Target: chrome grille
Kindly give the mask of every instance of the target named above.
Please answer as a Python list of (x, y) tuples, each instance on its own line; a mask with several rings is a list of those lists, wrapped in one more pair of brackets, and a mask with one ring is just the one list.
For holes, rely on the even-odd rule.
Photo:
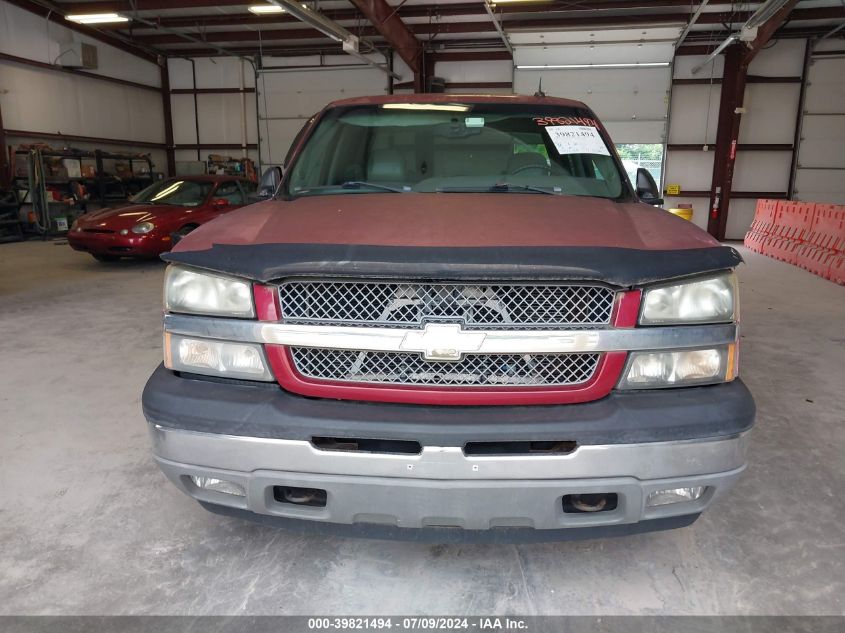
[(340, 281), (304, 281), (292, 280), (282, 284), (279, 289), (283, 320), (290, 323), (345, 325), (380, 327), (419, 327), (428, 321), (443, 321), (460, 322), (465, 329), (497, 328), (518, 329), (560, 329), (609, 325), (613, 306), (614, 290), (602, 286), (576, 285), (411, 283)]
[(500, 386), (559, 386), (574, 385), (586, 382), (594, 375), (601, 355), (594, 353), (510, 355), (500, 354), (467, 354), (459, 361), (429, 361), (415, 353), (369, 352), (299, 347), (292, 347), (290, 351), (297, 371), (306, 378), (349, 382), (406, 385), (483, 387)]

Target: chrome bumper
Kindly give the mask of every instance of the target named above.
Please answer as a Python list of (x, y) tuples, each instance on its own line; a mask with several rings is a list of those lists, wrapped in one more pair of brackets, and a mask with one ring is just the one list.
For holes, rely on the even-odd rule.
[[(480, 531), (500, 527), (528, 527), (540, 530), (615, 525), (699, 513), (734, 484), (745, 467), (745, 457), (750, 431), (726, 438), (654, 443), (580, 446), (570, 454), (550, 456), (466, 456), (460, 447), (425, 447), (420, 455), (373, 454), (319, 450), (307, 441), (243, 437), (185, 431), (150, 425), (154, 456), (164, 473), (184, 492), (199, 501), (274, 516), (342, 524), (380, 524), (405, 528), (448, 526)], [(564, 513), (562, 501), (564, 494), (617, 493), (619, 505), (612, 511), (589, 513)], [(308, 507), (275, 501), (273, 490), (274, 485), (326, 489), (326, 507)], [(697, 501), (646, 508), (646, 496), (655, 490), (706, 485), (707, 492)], [(190, 475), (220, 478), (241, 484), (247, 492), (246, 498), (199, 489), (191, 483)]]

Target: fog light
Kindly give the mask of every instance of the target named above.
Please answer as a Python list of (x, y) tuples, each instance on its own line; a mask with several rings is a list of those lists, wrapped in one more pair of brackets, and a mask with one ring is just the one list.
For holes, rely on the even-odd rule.
[(703, 494), (706, 488), (702, 486), (697, 487), (689, 487), (654, 491), (649, 494), (647, 500), (647, 506), (652, 507), (692, 501), (699, 499)]
[(203, 490), (207, 490), (236, 496), (245, 497), (246, 493), (244, 487), (239, 484), (229, 481), (215, 478), (198, 476), (191, 476), (191, 481), (199, 488)]

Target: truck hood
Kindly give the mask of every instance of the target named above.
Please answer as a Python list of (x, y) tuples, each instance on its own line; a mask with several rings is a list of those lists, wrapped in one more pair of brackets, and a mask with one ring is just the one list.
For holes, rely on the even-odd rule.
[(621, 203), (598, 198), (517, 193), (475, 194), (419, 194), (352, 194), (303, 197), (290, 201), (266, 201), (231, 213), (190, 233), (165, 259), (265, 281), (289, 275), (342, 275), (470, 278), (576, 278), (606, 281), (626, 285), (732, 267), (741, 261), (735, 250), (727, 248), (696, 226), (665, 211), (640, 203)]

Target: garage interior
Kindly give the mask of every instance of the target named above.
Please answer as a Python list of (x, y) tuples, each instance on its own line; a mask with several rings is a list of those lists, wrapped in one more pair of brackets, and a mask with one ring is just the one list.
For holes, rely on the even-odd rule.
[[(63, 615), (126, 614), (221, 615), (477, 613), (551, 615), (843, 615), (842, 541), (845, 446), (845, 269), (809, 270), (753, 247), (755, 231), (769, 236), (790, 213), (845, 205), (845, 4), (839, 0), (732, 2), (717, 0), (342, 0), (284, 2), (190, 0), (0, 1), (0, 242), (0, 431), (0, 614)], [(159, 260), (102, 263), (68, 247), (65, 237), (76, 216), (120, 201), (162, 176), (256, 172), (281, 164), (303, 124), (325, 104), (336, 99), (385, 93), (532, 94), (537, 91), (584, 101), (597, 112), (616, 144), (627, 169), (648, 168), (665, 194), (665, 208), (675, 210), (742, 253), (742, 377), (755, 397), (758, 411), (747, 472), (730, 496), (685, 529), (616, 539), (522, 545), (444, 545), (347, 539), (288, 532), (212, 515), (170, 486), (152, 461), (140, 397), (145, 380), (161, 360), (161, 289), (165, 266)], [(781, 237), (814, 248), (812, 227), (787, 224)], [(82, 177), (91, 169), (86, 205), (70, 186), (69, 159)], [(38, 201), (32, 186), (34, 160), (54, 172)], [(825, 249), (842, 254), (843, 242)]]

